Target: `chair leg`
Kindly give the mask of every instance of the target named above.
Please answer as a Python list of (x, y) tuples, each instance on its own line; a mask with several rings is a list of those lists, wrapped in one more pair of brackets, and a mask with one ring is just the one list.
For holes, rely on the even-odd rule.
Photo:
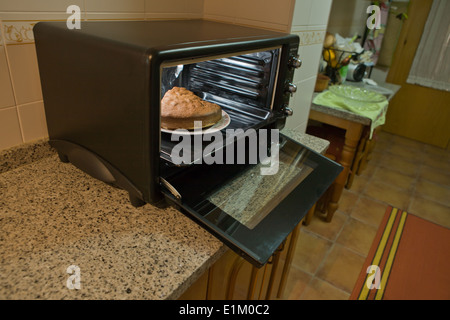
[(314, 214), (316, 208), (316, 204), (314, 204), (308, 212), (303, 221), (303, 225), (308, 226), (310, 223)]

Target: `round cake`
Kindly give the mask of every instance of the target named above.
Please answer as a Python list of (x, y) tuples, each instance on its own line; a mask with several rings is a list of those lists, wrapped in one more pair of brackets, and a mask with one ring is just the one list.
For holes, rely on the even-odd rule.
[(173, 130), (176, 129), (194, 129), (194, 121), (202, 121), (202, 128), (211, 126), (221, 120), (222, 116), (222, 109), (216, 104), (208, 102), (195, 95), (194, 93), (182, 87), (174, 87), (166, 92), (161, 102), (161, 128)]

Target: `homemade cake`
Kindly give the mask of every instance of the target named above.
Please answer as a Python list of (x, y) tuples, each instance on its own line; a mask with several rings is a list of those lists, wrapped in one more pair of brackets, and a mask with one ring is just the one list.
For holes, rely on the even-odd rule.
[(165, 129), (194, 129), (194, 121), (202, 121), (202, 128), (211, 126), (221, 120), (222, 116), (222, 109), (216, 104), (208, 102), (195, 95), (194, 93), (182, 87), (174, 87), (166, 92), (161, 102), (161, 127)]

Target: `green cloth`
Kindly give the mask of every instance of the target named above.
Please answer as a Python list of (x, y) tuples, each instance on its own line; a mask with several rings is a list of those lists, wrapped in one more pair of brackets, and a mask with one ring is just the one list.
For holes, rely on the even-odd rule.
[(328, 90), (317, 95), (313, 100), (313, 104), (321, 105), (333, 108), (346, 110), (365, 117), (369, 118), (371, 120), (370, 137), (372, 139), (373, 130), (377, 127), (385, 123), (385, 116), (387, 111), (388, 103), (387, 99), (381, 102), (375, 103), (361, 102), (357, 101), (347, 98), (339, 96)]

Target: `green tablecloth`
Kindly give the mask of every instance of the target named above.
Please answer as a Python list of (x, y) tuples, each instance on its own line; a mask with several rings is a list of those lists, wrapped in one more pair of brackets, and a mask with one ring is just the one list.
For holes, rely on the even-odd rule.
[(343, 97), (337, 95), (330, 91), (324, 91), (316, 96), (313, 101), (314, 104), (321, 105), (333, 108), (346, 110), (354, 113), (368, 118), (371, 120), (370, 137), (371, 138), (375, 128), (385, 123), (385, 116), (387, 111), (388, 103), (387, 99), (381, 102), (373, 103), (361, 102), (353, 100)]

